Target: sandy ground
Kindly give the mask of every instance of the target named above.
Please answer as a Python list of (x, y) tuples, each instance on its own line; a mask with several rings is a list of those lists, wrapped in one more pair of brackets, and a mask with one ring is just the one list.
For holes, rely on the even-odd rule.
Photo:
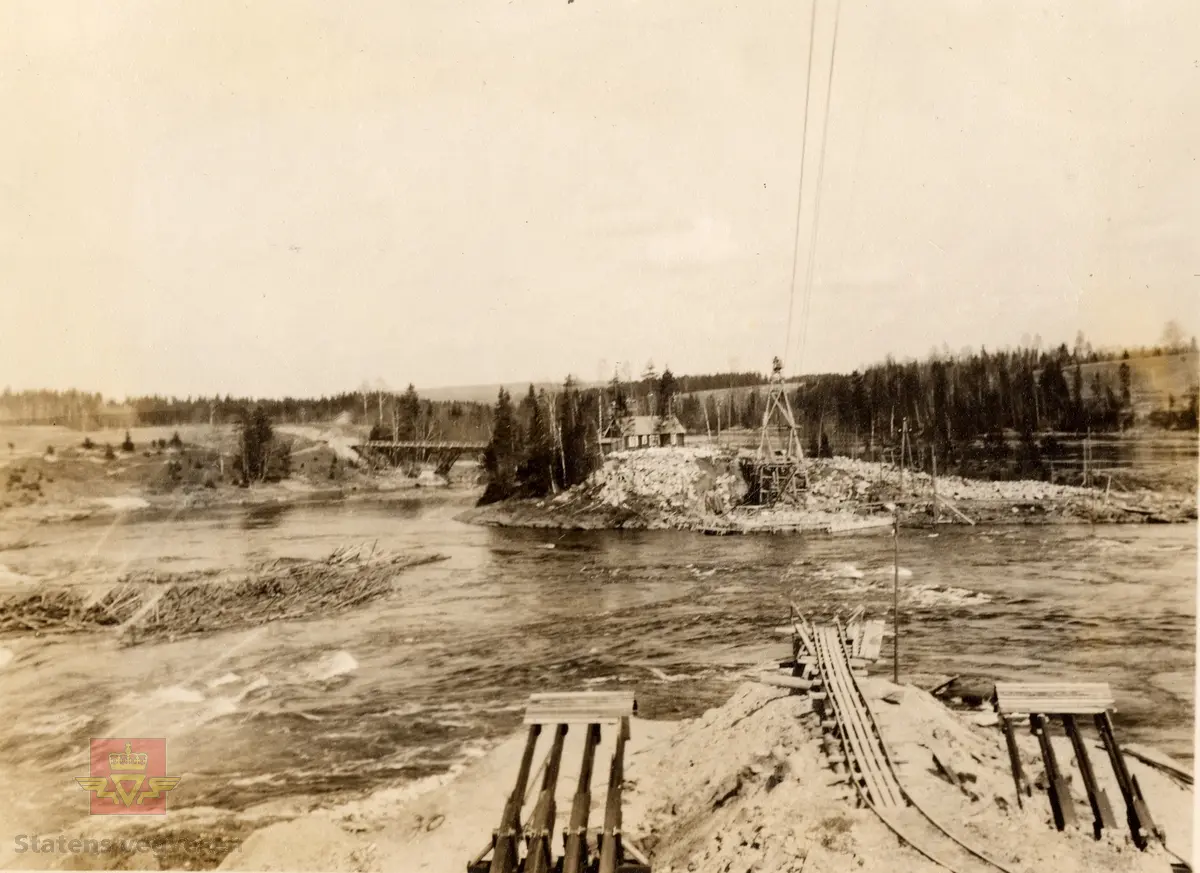
[[(870, 810), (857, 806), (846, 784), (837, 784), (822, 754), (820, 727), (807, 696), (752, 683), (740, 687), (727, 704), (693, 720), (677, 723), (634, 721), (626, 773), (625, 828), (651, 854), (656, 873), (794, 873), (798, 871), (931, 871), (941, 869), (902, 843)], [(1018, 809), (1001, 733), (984, 714), (954, 714), (922, 690), (870, 678), (863, 684), (905, 789), (940, 822), (1012, 871), (1167, 871), (1169, 856), (1159, 847), (1137, 852), (1123, 827), (1123, 806), (1104, 756), (1098, 752), (1093, 760), (1123, 828), (1099, 841), (1092, 838), (1090, 813), (1076, 772), (1072, 784), (1081, 828), (1061, 833), (1054, 829), (1045, 792), (1037, 792)], [(517, 734), (449, 780), (423, 792), (411, 787), (380, 792), (365, 800), (261, 829), (224, 860), (222, 870), (459, 871), (487, 844), (517, 770), (524, 737)], [(1191, 793), (1157, 771), (1130, 761), (1172, 850), (1186, 857), (1191, 853)], [(569, 813), (583, 734), (577, 729), (569, 734), (558, 791), (559, 834)], [(592, 791), (592, 826), (602, 820), (603, 787), (613, 740), (610, 733), (601, 744)], [(963, 789), (952, 785), (936, 773), (933, 754), (968, 779)], [(1020, 740), (1030, 776), (1040, 772), (1033, 736)], [(1061, 763), (1072, 767), (1070, 745), (1062, 737)], [(535, 760), (535, 771), (549, 740), (544, 737)]]
[[(279, 426), (276, 434), (291, 444), (291, 476), (285, 480), (242, 488), (236, 486), (237, 435), (233, 427), (194, 426), (135, 428), (128, 430), (136, 449), (129, 453), (119, 450), (126, 433), (124, 429), (86, 434), (56, 426), (0, 427), (0, 520), (25, 525), (152, 512), (174, 513), (212, 507), (294, 503), (387, 495), (399, 492), (418, 496), (453, 485), (456, 489), (475, 488), (477, 476), (476, 464), (470, 459), (460, 460), (451, 471), (449, 483), (429, 470), (414, 478), (394, 469), (373, 471), (355, 465), (354, 435), (335, 427)], [(155, 446), (155, 440), (169, 441), (177, 431), (184, 444), (182, 449)], [(105, 456), (105, 445), (113, 447), (113, 457)], [(92, 441), (92, 448), (84, 448), (85, 437)]]

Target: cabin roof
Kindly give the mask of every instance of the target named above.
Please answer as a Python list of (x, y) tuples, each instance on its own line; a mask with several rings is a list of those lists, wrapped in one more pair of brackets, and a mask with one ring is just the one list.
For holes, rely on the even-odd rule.
[(666, 417), (652, 416), (629, 416), (609, 426), (606, 430), (606, 436), (645, 436), (657, 434), (685, 434), (686, 430), (676, 416), (672, 415)]

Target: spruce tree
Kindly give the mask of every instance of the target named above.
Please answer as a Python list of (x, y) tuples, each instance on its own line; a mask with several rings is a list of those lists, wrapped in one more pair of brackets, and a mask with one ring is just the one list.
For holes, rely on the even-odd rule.
[(520, 442), (519, 427), (515, 418), (510, 394), (501, 387), (493, 415), (492, 436), (484, 452), (482, 464), (488, 478), (488, 483), (479, 502), (482, 505), (506, 499), (516, 493), (517, 481), (518, 447)]
[(414, 386), (410, 383), (398, 401), (398, 423), (396, 439), (405, 441), (418, 439), (418, 425), (421, 408), (420, 399)]
[(678, 390), (678, 382), (668, 365), (658, 379), (657, 390), (658, 397), (657, 404), (659, 417), (664, 420), (671, 415), (671, 403)]
[(272, 446), (273, 432), (269, 416), (263, 406), (259, 405), (250, 410), (243, 408), (241, 415), (240, 456), (244, 486), (265, 479), (268, 472), (268, 462)]
[(630, 414), (630, 410), (627, 397), (622, 383), (617, 373), (614, 373), (613, 377), (609, 384), (610, 399), (616, 418), (621, 419), (626, 417)]
[(531, 384), (528, 393), (522, 402), (522, 418), (526, 421), (522, 456), (517, 472), (517, 479), (522, 493), (528, 496), (543, 496), (551, 490), (553, 480), (554, 444), (543, 405)]
[(1131, 373), (1130, 368), (1127, 362), (1128, 356), (1126, 352), (1125, 358), (1120, 365), (1119, 369), (1120, 399), (1122, 408), (1127, 409), (1131, 406)]

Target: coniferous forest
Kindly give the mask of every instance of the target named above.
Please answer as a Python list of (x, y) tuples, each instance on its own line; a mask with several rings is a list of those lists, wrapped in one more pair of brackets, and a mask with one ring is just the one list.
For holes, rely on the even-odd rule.
[[(1196, 340), (1185, 343), (1177, 328), (1159, 346), (1118, 351), (1095, 351), (1080, 334), (1073, 346), (933, 353), (925, 361), (889, 359), (859, 372), (798, 377), (785, 386), (809, 455), (844, 454), (870, 458), (895, 458), (902, 432), (915, 459), (937, 456), (940, 469), (970, 475), (1045, 475), (1063, 436), (1117, 432), (1135, 425), (1195, 432), (1198, 401)], [(3, 391), (0, 395), (0, 424), (60, 424), (80, 429), (144, 425), (237, 424), (254, 408), (276, 423), (321, 423), (341, 417), (370, 430), (369, 439), (488, 441), (483, 466), (488, 476), (487, 502), (516, 494), (538, 496), (582, 482), (601, 462), (599, 438), (606, 424), (624, 415), (677, 416), (690, 433), (714, 435), (760, 427), (768, 389), (764, 373), (744, 372), (677, 376), (667, 367), (660, 372), (650, 363), (639, 378), (615, 378), (604, 386), (583, 386), (571, 377), (556, 391), (530, 390), (519, 398), (502, 389), (495, 404), (422, 399), (411, 384), (402, 394), (365, 385), (357, 391), (322, 398), (136, 397), (119, 404), (94, 393), (78, 391)], [(1168, 380), (1178, 388), (1148, 408), (1135, 397), (1135, 370), (1173, 369)]]

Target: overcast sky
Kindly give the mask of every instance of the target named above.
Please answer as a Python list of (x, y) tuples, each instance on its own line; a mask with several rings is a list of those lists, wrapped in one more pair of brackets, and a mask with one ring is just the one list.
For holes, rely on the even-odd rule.
[[(163, 393), (318, 394), (354, 388), (365, 379), (430, 386), (597, 375), (622, 360), (688, 372), (766, 368), (785, 349), (811, 5), (781, 0), (736, 4), (714, 0), (182, 0), (66, 2), (0, 0), (0, 385)], [(842, 1), (810, 308), (803, 301), (835, 3), (820, 0), (797, 298), (788, 370), (849, 370), (891, 354), (925, 356), (932, 346), (1003, 346), (1036, 334), (1056, 343), (1083, 329), (1096, 343), (1153, 343), (1170, 317), (1196, 332), (1200, 260), (1200, 4), (1192, 0)]]

